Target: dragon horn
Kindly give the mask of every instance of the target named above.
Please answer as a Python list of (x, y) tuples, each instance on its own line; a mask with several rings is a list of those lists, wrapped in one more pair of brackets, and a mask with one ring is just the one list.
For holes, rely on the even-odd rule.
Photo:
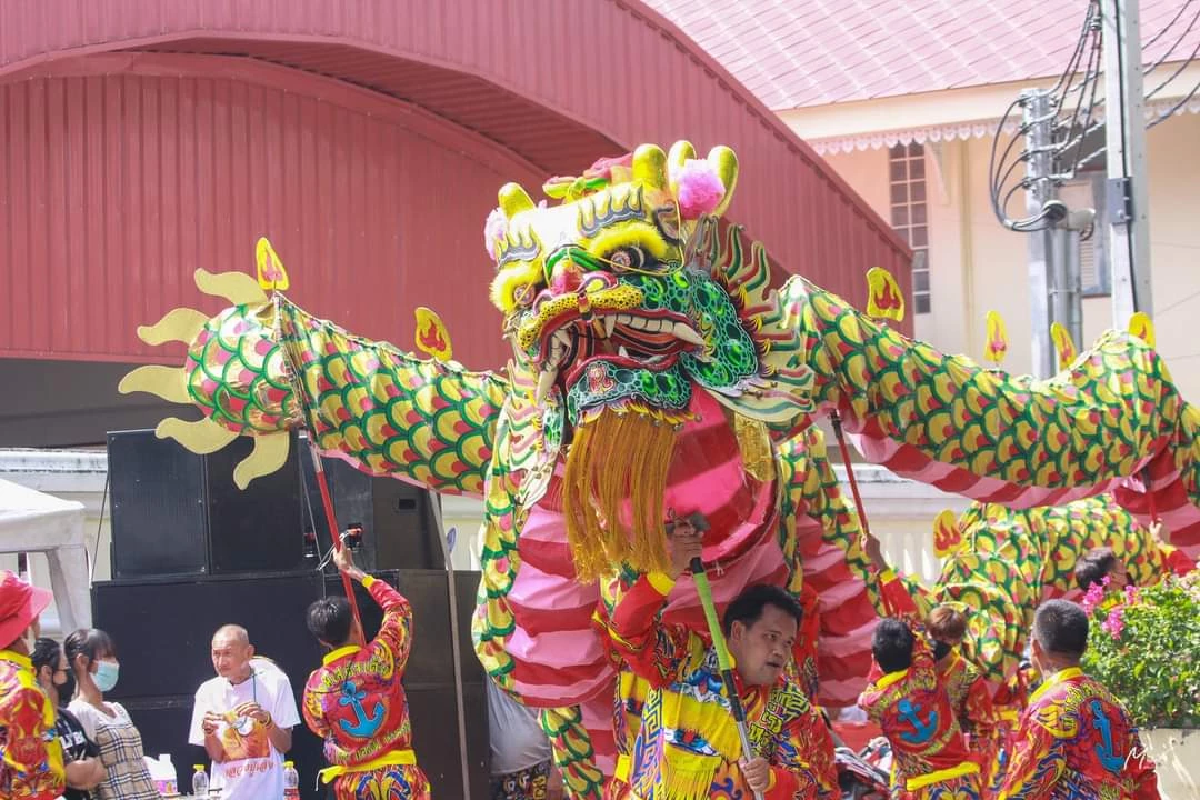
[(511, 182), (504, 185), (499, 192), (499, 206), (506, 217), (510, 219), (521, 212), (534, 209), (535, 205), (528, 193), (519, 183)]
[(725, 146), (718, 146), (711, 149), (708, 155), (708, 161), (720, 179), (725, 189), (725, 193), (717, 207), (712, 213), (716, 216), (722, 215), (728, 207), (737, 184), (739, 171), (738, 159), (733, 150)]
[(668, 189), (667, 170), (667, 156), (661, 148), (652, 144), (643, 144), (637, 148), (632, 157), (631, 168), (634, 180), (661, 189)]

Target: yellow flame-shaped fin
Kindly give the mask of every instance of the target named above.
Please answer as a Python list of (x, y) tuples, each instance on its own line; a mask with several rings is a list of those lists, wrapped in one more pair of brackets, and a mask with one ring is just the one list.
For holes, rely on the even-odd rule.
[(1058, 360), (1058, 370), (1064, 370), (1078, 357), (1078, 351), (1069, 331), (1060, 323), (1056, 321), (1051, 324), (1050, 333), (1056, 352)]
[(961, 533), (954, 514), (951, 510), (947, 509), (939, 513), (933, 524), (933, 539), (935, 555), (940, 558), (944, 558), (957, 550), (961, 543)]
[(415, 309), (416, 327), (415, 334), (416, 346), (423, 352), (442, 361), (450, 361), (453, 357), (451, 338), (445, 325), (438, 314), (429, 308), (421, 307)]
[(256, 247), (257, 277), (259, 287), (266, 291), (276, 290), (285, 292), (290, 286), (289, 276), (280, 259), (267, 238), (263, 237), (258, 240)]
[(1009, 344), (1007, 330), (1004, 320), (997, 311), (992, 310), (987, 313), (987, 337), (985, 351), (985, 358), (998, 365), (1002, 362), (1007, 353)]
[(876, 267), (867, 271), (867, 279), (869, 288), (868, 315), (878, 319), (886, 318), (900, 321), (904, 319), (905, 305), (904, 298), (893, 275), (886, 269)]
[(222, 298), (235, 305), (247, 305), (266, 302), (269, 298), (255, 279), (244, 273), (238, 272), (228, 272), (215, 274), (199, 268), (194, 275), (197, 286), (204, 293)]
[(167, 438), (174, 439), (191, 452), (202, 455), (216, 452), (237, 438), (237, 433), (221, 426), (208, 417), (194, 423), (175, 418), (166, 418), (160, 422), (156, 428), (156, 436), (161, 439)]
[(187, 387), (187, 374), (185, 369), (151, 365), (137, 368), (128, 373), (119, 383), (118, 391), (123, 394), (135, 392), (147, 392), (167, 401), (186, 404), (192, 400)]
[(1156, 334), (1154, 326), (1148, 314), (1139, 311), (1134, 313), (1130, 319), (1128, 329), (1131, 334), (1141, 339), (1152, 348), (1156, 348)]
[(253, 437), (253, 448), (251, 453), (236, 466), (233, 472), (234, 483), (244, 491), (253, 479), (274, 473), (284, 465), (290, 450), (290, 437), (284, 432), (260, 435)]
[(148, 344), (155, 346), (174, 341), (189, 343), (198, 335), (209, 319), (206, 315), (196, 310), (188, 308), (177, 308), (164, 315), (159, 322), (151, 326), (140, 326), (137, 332), (140, 339)]

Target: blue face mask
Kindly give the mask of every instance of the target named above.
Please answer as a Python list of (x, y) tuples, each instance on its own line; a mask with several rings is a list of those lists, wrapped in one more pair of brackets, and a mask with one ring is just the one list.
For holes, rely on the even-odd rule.
[(110, 691), (117, 685), (119, 674), (119, 662), (100, 661), (96, 662), (97, 668), (96, 672), (92, 676), (93, 680), (97, 687), (102, 693)]

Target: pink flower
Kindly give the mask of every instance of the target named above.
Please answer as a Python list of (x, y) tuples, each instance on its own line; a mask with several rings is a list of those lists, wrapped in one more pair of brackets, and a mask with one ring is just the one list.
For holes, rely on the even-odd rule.
[(1102, 602), (1105, 593), (1103, 584), (1092, 583), (1081, 603), (1081, 607), (1089, 614)]
[(1110, 634), (1114, 640), (1118, 640), (1124, 627), (1122, 607), (1118, 606), (1110, 611), (1107, 617), (1101, 624), (1101, 629)]
[(1138, 588), (1132, 585), (1127, 585), (1124, 591), (1126, 603), (1132, 605), (1140, 601), (1140, 592)]
[(697, 219), (703, 214), (711, 212), (718, 207), (725, 194), (725, 189), (714, 167), (705, 160), (690, 159), (685, 161), (679, 170), (672, 177), (677, 181), (680, 212), (684, 219)]

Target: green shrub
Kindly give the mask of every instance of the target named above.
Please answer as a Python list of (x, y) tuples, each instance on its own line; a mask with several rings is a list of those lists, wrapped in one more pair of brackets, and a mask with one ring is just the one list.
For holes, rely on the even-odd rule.
[(1200, 728), (1200, 571), (1183, 578), (1169, 577), (1154, 587), (1137, 590), (1131, 587), (1115, 598), (1101, 598), (1096, 586), (1081, 605), (1092, 614), (1088, 649), (1083, 662), (1084, 671), (1102, 682), (1124, 703), (1139, 726), (1149, 728)]

